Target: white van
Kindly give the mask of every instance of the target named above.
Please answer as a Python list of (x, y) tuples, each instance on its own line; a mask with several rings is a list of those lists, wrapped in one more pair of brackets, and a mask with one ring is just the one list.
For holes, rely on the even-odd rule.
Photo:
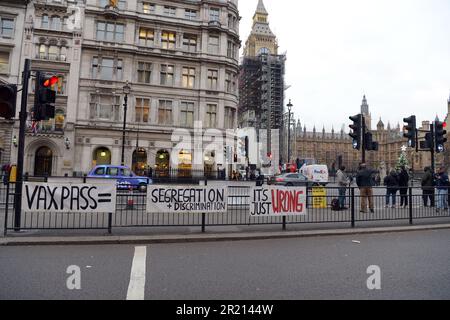
[(316, 183), (320, 185), (325, 185), (329, 183), (329, 176), (328, 167), (325, 165), (311, 165), (307, 166), (305, 165), (300, 169), (300, 173), (307, 177), (309, 182), (310, 181)]

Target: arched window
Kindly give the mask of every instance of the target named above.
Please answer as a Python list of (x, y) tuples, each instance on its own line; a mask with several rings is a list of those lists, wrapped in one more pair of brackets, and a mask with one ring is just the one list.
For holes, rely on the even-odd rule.
[(109, 149), (105, 147), (99, 147), (101, 148), (97, 148), (94, 152), (93, 160), (93, 164), (94, 166), (99, 165), (110, 165), (111, 163), (111, 153)]
[(52, 163), (53, 153), (51, 149), (45, 146), (38, 149), (37, 150), (35, 156), (35, 162), (34, 175), (37, 176), (51, 176), (52, 170)]
[(146, 175), (147, 163), (147, 153), (144, 148), (138, 148), (138, 149), (134, 151), (132, 159), (132, 171), (136, 174), (140, 176), (144, 176)]

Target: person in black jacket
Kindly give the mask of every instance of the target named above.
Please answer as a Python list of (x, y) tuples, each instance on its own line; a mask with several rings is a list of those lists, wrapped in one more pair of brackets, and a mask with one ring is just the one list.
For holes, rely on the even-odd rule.
[(361, 213), (366, 213), (367, 206), (367, 202), (369, 202), (369, 208), (372, 214), (374, 212), (373, 189), (374, 182), (373, 175), (379, 172), (368, 168), (366, 164), (362, 163), (356, 177), (356, 182), (360, 190), (361, 204)]
[(409, 175), (405, 167), (403, 166), (402, 165), (398, 178), (398, 182), (400, 193), (400, 207), (408, 207), (408, 193), (409, 179)]
[(432, 171), (430, 167), (427, 167), (423, 170), (425, 170), (425, 174), (422, 178), (421, 183), (423, 194), (423, 203), (426, 208), (428, 205), (428, 200), (430, 200), (430, 207), (434, 207), (434, 179)]
[(386, 208), (389, 208), (390, 203), (390, 199), (392, 199), (392, 208), (395, 208), (396, 204), (396, 195), (398, 188), (398, 181), (397, 174), (395, 171), (391, 171), (390, 175), (386, 176), (384, 180), (384, 184), (386, 187)]

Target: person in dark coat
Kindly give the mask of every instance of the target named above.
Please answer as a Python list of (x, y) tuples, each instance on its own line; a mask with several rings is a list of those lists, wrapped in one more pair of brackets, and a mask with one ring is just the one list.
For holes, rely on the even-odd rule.
[(404, 166), (402, 166), (400, 172), (398, 176), (398, 182), (400, 193), (400, 207), (408, 207), (408, 192), (409, 180), (409, 176), (408, 172)]
[(434, 207), (435, 203), (434, 198), (434, 182), (433, 175), (432, 171), (430, 167), (427, 167), (423, 170), (425, 170), (425, 174), (422, 178), (421, 183), (423, 194), (423, 203), (426, 208), (428, 205), (428, 199), (430, 202), (430, 207)]
[(390, 175), (386, 176), (384, 180), (384, 184), (386, 187), (386, 208), (388, 208), (390, 204), (390, 199), (392, 199), (392, 208), (395, 208), (396, 204), (396, 196), (399, 184), (398, 181), (397, 174), (395, 171), (391, 171)]
[(448, 190), (450, 186), (449, 176), (448, 175), (446, 171), (445, 167), (441, 167), (435, 177), (436, 189), (437, 195), (436, 204), (437, 212), (440, 212), (440, 210), (448, 210)]
[(379, 172), (368, 168), (366, 164), (362, 163), (356, 177), (356, 182), (360, 190), (361, 204), (361, 213), (366, 213), (367, 205), (367, 201), (369, 204), (369, 208), (372, 214), (374, 211), (373, 190), (374, 180), (373, 175)]

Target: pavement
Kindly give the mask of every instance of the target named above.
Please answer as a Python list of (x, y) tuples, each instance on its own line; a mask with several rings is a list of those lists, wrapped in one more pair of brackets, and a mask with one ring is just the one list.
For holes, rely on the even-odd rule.
[(101, 245), (124, 244), (150, 244), (173, 243), (238, 241), (249, 240), (283, 239), (313, 237), (348, 235), (391, 233), (434, 230), (439, 230), (450, 229), (450, 223), (444, 224), (433, 224), (410, 226), (399, 225), (397, 226), (379, 227), (328, 229), (299, 230), (293, 231), (273, 231), (273, 229), (269, 229), (262, 231), (235, 232), (234, 229), (219, 228), (216, 233), (212, 227), (210, 231), (204, 233), (198, 232), (190, 232), (189, 234), (177, 233), (170, 233), (143, 235), (100, 235), (88, 236), (84, 235), (70, 236), (66, 234), (55, 236), (33, 236), (33, 233), (21, 232), (9, 237), (0, 238), (0, 246), (29, 246), (52, 245)]

